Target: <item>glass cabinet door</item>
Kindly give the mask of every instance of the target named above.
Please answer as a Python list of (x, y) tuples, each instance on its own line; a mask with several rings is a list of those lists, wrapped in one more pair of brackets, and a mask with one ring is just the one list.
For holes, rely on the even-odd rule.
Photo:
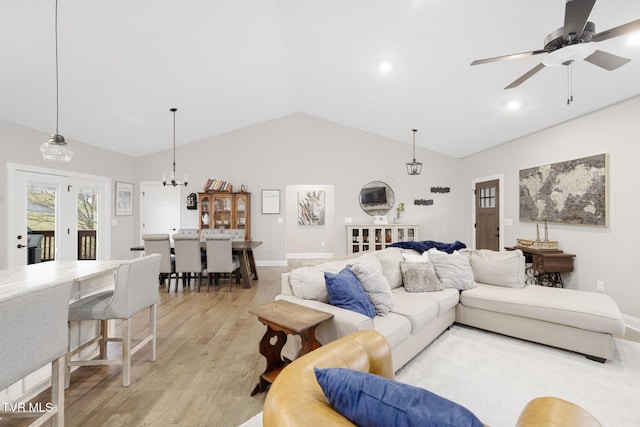
[(235, 227), (233, 228), (243, 229), (245, 228), (247, 219), (247, 197), (243, 194), (237, 194), (236, 197), (236, 206)]
[(200, 216), (199, 221), (200, 225), (200, 229), (209, 229), (210, 225), (211, 218), (210, 217), (211, 213), (210, 210), (210, 200), (209, 196), (201, 195), (200, 198)]
[(232, 193), (227, 194), (217, 194), (213, 196), (213, 203), (214, 207), (211, 228), (219, 228), (223, 229), (232, 227)]

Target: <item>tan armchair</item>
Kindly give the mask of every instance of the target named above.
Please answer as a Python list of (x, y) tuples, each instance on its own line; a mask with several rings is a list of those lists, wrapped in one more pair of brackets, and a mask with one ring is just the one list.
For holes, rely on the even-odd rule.
[[(322, 368), (337, 367), (353, 369), (374, 374), (393, 379), (394, 375), (389, 344), (380, 333), (370, 330), (364, 330), (343, 337), (297, 359), (290, 364), (280, 373), (271, 386), (264, 404), (263, 415), (263, 427), (306, 427), (312, 419), (314, 425), (353, 426), (351, 422), (333, 409), (326, 399), (316, 379), (313, 367)], [(567, 427), (597, 427), (602, 425), (587, 412), (575, 404), (553, 397), (542, 397), (532, 401), (524, 408), (517, 422), (517, 427), (526, 427), (560, 425)]]

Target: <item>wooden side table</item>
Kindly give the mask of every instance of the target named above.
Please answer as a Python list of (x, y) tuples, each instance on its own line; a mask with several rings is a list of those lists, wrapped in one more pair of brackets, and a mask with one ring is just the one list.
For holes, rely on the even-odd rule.
[(531, 262), (531, 267), (527, 269), (527, 275), (531, 278), (532, 284), (554, 287), (563, 287), (561, 273), (573, 271), (575, 254), (564, 253), (563, 251), (555, 249), (533, 249), (517, 245), (512, 247), (504, 248), (508, 250), (520, 249), (523, 253), (527, 263)]
[(281, 352), (287, 340), (287, 334), (295, 334), (301, 337), (302, 346), (296, 358), (301, 356), (321, 346), (315, 337), (315, 328), (324, 321), (332, 318), (333, 314), (324, 312), (286, 301), (280, 300), (271, 302), (248, 311), (257, 316), (260, 321), (268, 327), (260, 342), (259, 349), (260, 353), (266, 358), (267, 364), (265, 371), (260, 377), (259, 382), (251, 392), (252, 396), (267, 389), (287, 363), (281, 356)]

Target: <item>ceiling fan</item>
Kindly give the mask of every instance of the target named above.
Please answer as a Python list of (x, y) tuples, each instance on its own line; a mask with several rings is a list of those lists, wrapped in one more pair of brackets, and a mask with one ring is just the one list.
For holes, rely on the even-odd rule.
[(553, 32), (544, 39), (544, 49), (483, 59), (475, 60), (470, 65), (476, 65), (548, 53), (544, 60), (510, 84), (504, 88), (509, 89), (517, 87), (547, 66), (571, 65), (576, 59), (582, 59), (609, 71), (615, 70), (630, 61), (629, 59), (596, 49), (591, 43), (601, 41), (628, 34), (640, 30), (640, 19), (597, 33), (595, 29), (595, 24), (588, 19), (596, 0), (566, 0), (564, 26)]

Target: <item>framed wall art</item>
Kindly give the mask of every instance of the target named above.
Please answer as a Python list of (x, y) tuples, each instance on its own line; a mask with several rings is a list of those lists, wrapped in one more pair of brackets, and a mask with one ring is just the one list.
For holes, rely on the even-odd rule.
[(116, 203), (115, 216), (128, 216), (133, 215), (133, 184), (124, 182), (116, 182)]
[(608, 226), (608, 156), (606, 153), (588, 157), (546, 165), (525, 169), (519, 171), (519, 213), (521, 221), (542, 222), (583, 225)]
[(280, 190), (274, 189), (263, 189), (262, 192), (262, 214), (280, 214)]

